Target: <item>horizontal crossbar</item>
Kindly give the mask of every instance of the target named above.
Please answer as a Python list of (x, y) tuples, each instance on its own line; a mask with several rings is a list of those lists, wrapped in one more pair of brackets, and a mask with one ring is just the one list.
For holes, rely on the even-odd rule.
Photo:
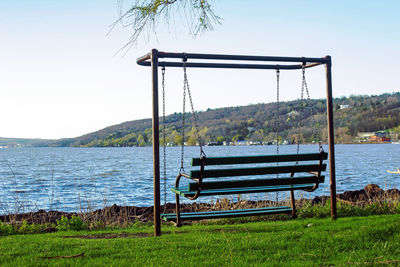
[[(255, 216), (286, 213), (291, 213), (292, 209), (287, 206), (283, 206), (279, 207), (271, 207), (255, 209), (230, 210), (221, 211), (199, 212), (194, 212), (180, 213), (181, 220), (200, 220), (204, 219), (227, 218), (234, 217)], [(166, 214), (161, 214), (161, 218), (165, 221), (176, 221), (176, 213), (170, 213)]]
[[(313, 164), (311, 165), (302, 165), (280, 166), (261, 167), (249, 168), (243, 168), (221, 169), (217, 169), (205, 170), (204, 173), (203, 178), (231, 177), (238, 176), (264, 175), (267, 174), (290, 173), (306, 172), (326, 171), (326, 164), (319, 165), (317, 164)], [(193, 180), (193, 178), (200, 178), (200, 170), (195, 170), (190, 172), (190, 176)]]
[[(207, 157), (204, 165), (219, 165), (240, 164), (263, 163), (282, 162), (310, 161), (315, 160), (326, 160), (329, 154), (325, 152), (319, 153), (312, 153), (294, 154), (272, 155), (245, 156), (229, 157)], [(201, 163), (200, 158), (192, 158), (192, 166), (200, 166)]]
[[(305, 177), (290, 177), (284, 178), (262, 179), (257, 179), (235, 180), (216, 181), (208, 182), (203, 182), (200, 190), (211, 189), (219, 189), (241, 187), (248, 187), (269, 186), (286, 185), (316, 183), (318, 178), (315, 176), (307, 176)], [(199, 187), (199, 183), (188, 183), (188, 191), (196, 191)], [(323, 183), (325, 176), (320, 176), (318, 179), (318, 183)]]
[[(299, 64), (295, 65), (277, 65), (255, 64), (240, 64), (218, 63), (200, 63), (195, 62), (191, 63), (186, 63), (185, 66), (189, 68), (211, 68), (234, 69), (257, 69), (290, 70), (294, 70), (301, 69), (302, 65)], [(175, 67), (182, 68), (185, 64), (178, 62), (158, 62), (158, 66), (163, 67)], [(151, 62), (145, 61), (137, 64), (144, 66), (151, 66)]]
[(301, 63), (306, 62), (311, 62), (326, 63), (328, 59), (324, 58), (298, 57), (293, 57), (271, 56), (264, 56), (242, 55), (237, 55), (215, 54), (210, 54), (188, 53), (182, 53), (164, 52), (158, 51), (158, 58), (174, 58), (181, 59), (185, 58), (190, 59), (196, 59), (219, 60), (227, 60), (250, 61), (255, 61), (278, 62), (297, 62)]
[[(234, 55), (214, 54), (181, 53), (176, 53), (164, 52), (153, 50), (153, 51), (137, 59), (137, 64), (144, 66), (151, 66), (152, 53), (153, 54), (159, 58), (172, 59), (180, 59), (184, 60), (193, 59), (204, 62), (187, 62), (185, 66), (191, 68), (195, 67), (200, 68), (223, 68), (246, 69), (272, 69), (279, 70), (288, 69), (286, 70), (295, 69), (307, 68), (329, 63), (329, 56), (321, 58), (301, 57), (291, 57), (269, 56)], [(158, 66), (171, 67), (183, 67), (183, 62), (165, 61), (163, 62), (157, 62)], [(254, 64), (232, 63), (219, 63), (218, 60), (232, 61), (239, 62), (243, 61), (256, 62), (274, 62), (271, 64)], [(276, 64), (275, 62), (296, 63), (300, 63), (301, 64), (284, 65)]]
[[(293, 190), (310, 190), (314, 188), (315, 182), (314, 184), (310, 184), (288, 185), (270, 186), (248, 187), (217, 189), (209, 189), (200, 191), (200, 196), (224, 195), (237, 194), (261, 193), (266, 192), (286, 191)], [(196, 194), (197, 190), (187, 190), (187, 187), (183, 188), (171, 188), (171, 191), (184, 197), (192, 197)]]

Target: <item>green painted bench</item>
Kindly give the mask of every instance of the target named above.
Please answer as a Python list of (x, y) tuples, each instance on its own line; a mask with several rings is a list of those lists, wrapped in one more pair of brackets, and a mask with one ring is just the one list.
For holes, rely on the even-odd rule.
[[(161, 214), (162, 220), (175, 222), (177, 226), (181, 226), (182, 220), (196, 220), (218, 218), (222, 218), (263, 215), (284, 213), (291, 214), (295, 219), (296, 215), (294, 192), (296, 190), (314, 191), (325, 178), (321, 173), (326, 170), (326, 164), (322, 163), (329, 156), (326, 152), (322, 151), (317, 153), (278, 155), (273, 155), (226, 157), (193, 158), (191, 165), (200, 169), (190, 171), (190, 174), (180, 173), (177, 177), (175, 183), (175, 187), (170, 190), (176, 194), (176, 213), (171, 213)], [(277, 192), (280, 191), (291, 191), (291, 207), (287, 206), (250, 209), (229, 210), (204, 212), (180, 212), (180, 196), (193, 200), (203, 196), (242, 194), (269, 192)], [(182, 176), (190, 180), (189, 184), (183, 187), (178, 186)], [(227, 168), (226, 165), (236, 165), (232, 168)], [(205, 166), (217, 166), (207, 169)], [(251, 166), (243, 167), (243, 163)], [(225, 165), (222, 169), (220, 165)], [(238, 168), (241, 164), (243, 168)]]

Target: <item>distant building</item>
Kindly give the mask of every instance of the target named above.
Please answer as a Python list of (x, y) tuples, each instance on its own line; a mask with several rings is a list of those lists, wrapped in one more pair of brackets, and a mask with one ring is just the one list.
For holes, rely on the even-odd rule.
[(235, 145), (239, 146), (243, 146), (247, 145), (246, 141), (237, 141), (236, 140)]
[(205, 145), (208, 146), (222, 146), (223, 144), (223, 142), (209, 142)]
[(391, 141), (390, 138), (387, 137), (387, 133), (385, 132), (378, 131), (380, 132), (375, 132), (375, 134), (369, 137), (368, 141), (371, 142), (375, 142), (380, 143), (389, 142)]
[(390, 138), (386, 137), (381, 137), (374, 135), (375, 136), (371, 136), (368, 141), (371, 142), (383, 143), (386, 142), (391, 142)]
[(372, 136), (375, 135), (375, 132), (358, 132), (357, 135), (357, 137), (361, 138), (365, 138), (367, 139)]
[(339, 105), (339, 109), (341, 110), (342, 109), (348, 109), (351, 107), (348, 105)]
[(251, 141), (247, 144), (250, 145), (262, 145), (262, 143), (258, 141)]
[(388, 137), (388, 133), (387, 133), (383, 131), (378, 131), (376, 132), (358, 132), (357, 134), (358, 142), (374, 142), (379, 143), (386, 142), (390, 142), (390, 138)]
[(375, 132), (375, 135), (379, 137), (386, 137), (387, 135), (387, 133), (382, 131), (377, 131), (379, 132)]

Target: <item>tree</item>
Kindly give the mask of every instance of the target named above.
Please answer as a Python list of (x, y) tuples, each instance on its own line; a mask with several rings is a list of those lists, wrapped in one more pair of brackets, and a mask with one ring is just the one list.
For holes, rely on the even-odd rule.
[(197, 135), (195, 127), (192, 127), (191, 132), (190, 130), (188, 134), (187, 132), (187, 145), (191, 146), (195, 146), (197, 141), (198, 141), (197, 139)]
[(143, 135), (139, 134), (137, 138), (138, 145), (141, 146), (145, 146), (146, 142), (145, 144), (145, 139)]
[(136, 44), (140, 36), (144, 34), (148, 38), (151, 32), (156, 33), (156, 28), (162, 19), (168, 26), (173, 13), (177, 13), (181, 15), (182, 10), (184, 16), (177, 16), (186, 18), (186, 25), (189, 29), (190, 33), (194, 37), (206, 31), (213, 30), (215, 25), (221, 24), (221, 18), (215, 14), (209, 0), (133, 0), (133, 5), (127, 9), (122, 5), (122, 0), (117, 0), (119, 8), (119, 18), (111, 26), (111, 31), (118, 25), (120, 24), (124, 27), (131, 28), (133, 32), (128, 41), (120, 50), (129, 50), (132, 46)]

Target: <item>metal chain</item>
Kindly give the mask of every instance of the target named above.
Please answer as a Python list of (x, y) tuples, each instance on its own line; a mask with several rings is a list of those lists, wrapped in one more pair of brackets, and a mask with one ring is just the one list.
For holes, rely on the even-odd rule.
[[(280, 72), (279, 67), (276, 71), (276, 77), (277, 91), (276, 96), (277, 94), (277, 111), (276, 130), (276, 144), (277, 142), (276, 150), (277, 158), (279, 155), (279, 134), (280, 120), (280, 116), (279, 111), (280, 113), (280, 101), (279, 97), (280, 87)], [(279, 201), (279, 196), (278, 192), (276, 192), (275, 197), (275, 202), (277, 206)], [(277, 180), (279, 178), (279, 174), (277, 171), (276, 176)], [(279, 160), (277, 160), (276, 165), (279, 166)]]
[(316, 113), (312, 104), (309, 91), (308, 86), (305, 75), (305, 69), (304, 64), (302, 68), (303, 76), (303, 80), (304, 86), (307, 96), (307, 102), (310, 107), (310, 109), (312, 120), (312, 124), (313, 124), (311, 128), (312, 130), (311, 136), (313, 139), (314, 135), (318, 140), (319, 146), (319, 150), (320, 152), (323, 151), (322, 143), (321, 142), (318, 133), (316, 132), (317, 124), (315, 117), (315, 115)]
[[(280, 87), (280, 71), (278, 68), (276, 71), (276, 72), (277, 94), (277, 111), (276, 130), (276, 145), (277, 143), (276, 149), (276, 153), (278, 157), (279, 155), (279, 136), (280, 118), (280, 113), (279, 115), (280, 109), (280, 101), (279, 97)], [(277, 161), (277, 166), (279, 166), (279, 161)], [(277, 177), (278, 179), (279, 175), (277, 172)]]
[(166, 158), (166, 111), (165, 102), (166, 104), (165, 97), (165, 66), (163, 66), (162, 69), (162, 102), (163, 106), (162, 109), (163, 114), (162, 118), (163, 126), (162, 130), (163, 140), (163, 174), (164, 204), (164, 211), (165, 213), (167, 201), (166, 196), (167, 180), (166, 167), (167, 169)]
[(184, 58), (183, 61), (184, 80), (183, 85), (183, 102), (182, 121), (182, 134), (181, 153), (181, 162), (180, 173), (184, 173), (185, 172), (184, 167), (184, 151), (185, 133), (185, 114), (186, 96), (186, 82), (185, 82), (187, 78), (186, 77), (186, 58)]
[[(305, 69), (303, 64), (302, 69), (302, 80), (301, 93), (300, 104), (300, 108), (299, 112), (300, 114), (300, 118), (298, 124), (298, 131), (297, 150), (297, 154), (299, 154), (300, 146), (301, 134), (301, 130), (302, 124), (304, 117), (304, 106), (303, 108), (304, 102), (304, 97), (305, 79)], [(298, 162), (295, 163), (298, 164)]]
[(185, 59), (183, 64), (184, 66), (184, 88), (186, 88), (188, 94), (189, 100), (191, 107), (191, 109), (193, 116), (195, 124), (196, 134), (197, 132), (197, 138), (199, 143), (200, 151), (200, 157), (205, 156), (205, 154), (202, 147), (202, 143), (200, 135), (199, 125), (197, 115), (195, 112), (191, 94), (190, 87), (188, 81), (186, 69), (186, 62)]

